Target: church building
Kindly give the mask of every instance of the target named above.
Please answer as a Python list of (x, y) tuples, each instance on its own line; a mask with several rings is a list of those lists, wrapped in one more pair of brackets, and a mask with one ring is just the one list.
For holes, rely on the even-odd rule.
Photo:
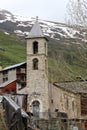
[[(49, 84), (48, 73), (48, 39), (44, 36), (40, 26), (38, 22), (38, 19), (36, 19), (36, 21), (31, 30), (29, 35), (26, 39), (27, 43), (27, 65), (26, 74), (27, 72), (26, 79), (26, 87), (17, 92), (19, 93), (28, 95), (27, 102), (27, 111), (33, 113), (33, 115), (42, 118), (48, 118), (51, 113), (51, 117), (56, 117), (58, 114), (65, 118), (72, 119), (80, 119), (85, 117), (86, 119), (87, 115), (87, 109), (84, 108), (87, 107), (87, 106), (85, 103), (85, 99), (87, 98), (83, 98), (83, 93), (87, 94), (87, 82), (82, 81), (68, 82), (50, 83)], [(83, 108), (83, 103), (85, 104)]]
[(43, 35), (42, 31), (38, 22), (38, 19), (36, 19), (36, 21), (33, 27), (30, 32), (29, 37), (27, 37), (27, 84), (28, 100), (28, 104), (29, 108), (28, 106), (29, 112), (32, 108), (33, 115), (34, 114), (38, 116), (43, 116), (44, 111), (45, 112), (48, 112), (49, 106), (49, 100), (48, 83), (48, 70), (47, 49), (48, 39)]

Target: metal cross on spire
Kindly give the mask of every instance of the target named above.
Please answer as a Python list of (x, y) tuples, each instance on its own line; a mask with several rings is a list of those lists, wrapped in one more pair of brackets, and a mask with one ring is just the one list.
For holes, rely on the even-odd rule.
[(36, 16), (36, 22), (38, 22), (38, 16)]

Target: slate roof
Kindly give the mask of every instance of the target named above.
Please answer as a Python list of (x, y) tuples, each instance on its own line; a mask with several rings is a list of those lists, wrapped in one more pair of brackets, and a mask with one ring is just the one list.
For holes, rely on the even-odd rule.
[(20, 63), (6, 67), (5, 68), (0, 71), (3, 71), (13, 69), (22, 65), (26, 63), (27, 62), (24, 62)]
[(42, 37), (44, 36), (40, 26), (37, 19), (36, 20), (36, 21), (31, 30), (29, 36), (29, 38)]
[(3, 96), (3, 98), (7, 100), (10, 104), (12, 106), (14, 106), (12, 107), (16, 109), (15, 110), (21, 109), (21, 113), (22, 117), (24, 117), (29, 118), (28, 114), (21, 108), (15, 103), (17, 102), (14, 102), (11, 98), (7, 96)]
[(73, 92), (74, 93), (78, 93), (76, 94), (81, 93), (87, 93), (87, 81), (77, 81), (73, 82), (63, 82), (55, 83), (53, 84), (57, 87), (59, 87), (67, 91)]

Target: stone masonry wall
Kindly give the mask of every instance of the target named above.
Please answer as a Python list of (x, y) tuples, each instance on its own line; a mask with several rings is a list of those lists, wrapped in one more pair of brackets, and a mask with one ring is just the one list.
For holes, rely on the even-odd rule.
[[(49, 103), (48, 88), (48, 71), (47, 56), (47, 41), (43, 38), (38, 38), (36, 39), (29, 39), (27, 42), (27, 92), (29, 96), (28, 97), (28, 110), (32, 110), (31, 109), (32, 102), (36, 100), (40, 102), (40, 113), (47, 112), (49, 108)], [(33, 42), (34, 42), (37, 41), (38, 43), (38, 54), (33, 54)], [(32, 62), (34, 58), (37, 58), (38, 60), (38, 70), (33, 70), (33, 62)]]
[(79, 118), (80, 116), (80, 106), (79, 108), (80, 104), (80, 99), (79, 95), (73, 94), (75, 93), (69, 92), (67, 91), (62, 89), (62, 88), (54, 86), (51, 86), (50, 89), (51, 96), (50, 97), (50, 101), (52, 98), (53, 102), (49, 105), (51, 105), (51, 111), (54, 112), (55, 112), (56, 109), (58, 109), (58, 112), (63, 112), (67, 114), (68, 116), (68, 118)]

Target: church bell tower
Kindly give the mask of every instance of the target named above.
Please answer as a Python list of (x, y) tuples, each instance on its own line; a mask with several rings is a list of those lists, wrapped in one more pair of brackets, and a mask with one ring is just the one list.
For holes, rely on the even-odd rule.
[(28, 37), (27, 38), (27, 85), (28, 101), (28, 111), (34, 112), (32, 113), (36, 116), (42, 117), (44, 112), (48, 112), (49, 107), (49, 103), (48, 88), (48, 69), (47, 52), (47, 46), (48, 40), (43, 34), (40, 26), (38, 22), (38, 19), (36, 19), (36, 21), (32, 28)]

